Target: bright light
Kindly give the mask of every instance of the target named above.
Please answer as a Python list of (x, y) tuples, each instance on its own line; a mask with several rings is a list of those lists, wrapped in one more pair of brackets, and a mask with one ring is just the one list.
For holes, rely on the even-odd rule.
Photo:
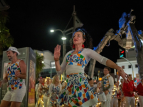
[(54, 30), (50, 30), (50, 32), (54, 32)]
[(44, 61), (41, 62), (44, 63)]
[(41, 56), (43, 56), (43, 53), (41, 53)]
[(63, 40), (64, 40), (68, 39), (65, 37), (60, 38)]

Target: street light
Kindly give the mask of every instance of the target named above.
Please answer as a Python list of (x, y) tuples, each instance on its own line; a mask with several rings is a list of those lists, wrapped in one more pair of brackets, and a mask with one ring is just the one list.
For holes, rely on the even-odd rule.
[(50, 32), (54, 32), (54, 30), (50, 30)]
[(63, 40), (64, 40), (68, 39), (65, 37), (60, 38)]

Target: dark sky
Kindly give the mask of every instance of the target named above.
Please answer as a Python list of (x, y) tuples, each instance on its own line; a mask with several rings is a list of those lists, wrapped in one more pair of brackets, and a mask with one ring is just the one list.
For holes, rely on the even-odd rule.
[[(112, 1), (113, 2), (107, 0), (103, 2), (103, 0), (92, 0), (85, 0), (79, 1), (81, 0), (76, 0), (76, 2), (73, 0), (39, 0), (6, 0), (8, 5), (10, 5), (10, 9), (8, 10), (9, 14), (9, 21), (7, 25), (10, 30), (10, 32), (15, 41), (13, 46), (18, 47), (16, 48), (26, 47), (30, 47), (33, 49), (44, 50), (48, 50), (52, 52), (53, 52), (54, 48), (57, 44), (62, 44), (61, 36), (62, 36), (61, 32), (56, 32), (52, 34), (49, 32), (51, 28), (64, 30), (66, 26), (72, 15), (73, 9), (73, 5), (75, 5), (76, 10), (78, 18), (79, 18), (84, 25), (85, 26), (83, 26), (92, 37), (93, 39), (93, 46), (97, 46), (107, 31), (112, 27), (115, 31), (118, 30), (118, 21), (121, 16), (123, 12), (125, 12), (129, 13), (131, 9), (134, 9), (135, 13), (137, 17), (136, 22), (136, 26), (137, 30), (143, 30), (143, 14), (142, 3), (140, 2), (135, 3), (135, 1), (132, 3), (131, 1), (127, 3), (128, 2), (117, 2), (116, 0)], [(116, 41), (112, 41), (110, 46), (109, 47), (105, 47), (102, 53), (100, 54), (102, 55), (116, 62), (116, 61), (118, 57), (118, 52), (119, 47), (117, 42)], [(67, 51), (70, 50), (69, 42), (68, 42), (72, 35), (68, 35), (67, 38), (67, 42), (68, 46), (67, 47)], [(68, 28), (72, 27), (72, 20)]]

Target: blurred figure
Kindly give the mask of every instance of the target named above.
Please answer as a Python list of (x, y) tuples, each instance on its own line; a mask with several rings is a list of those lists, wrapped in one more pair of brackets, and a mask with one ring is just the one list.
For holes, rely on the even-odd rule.
[(100, 92), (101, 84), (101, 83), (100, 80), (97, 84), (96, 92), (99, 93)]
[(49, 78), (47, 78), (47, 80), (45, 84), (44, 85), (44, 93), (45, 91), (43, 98), (44, 103), (44, 107), (48, 107), (48, 103), (49, 91), (48, 93), (49, 89), (49, 85), (50, 86), (49, 82)]
[(112, 107), (118, 107), (118, 96), (120, 92), (119, 90), (119, 86), (118, 82), (115, 81), (114, 83), (114, 87), (112, 93), (111, 106)]
[(37, 99), (36, 106), (34, 107), (39, 107), (40, 104), (40, 107), (42, 107), (42, 101), (41, 103), (42, 99), (43, 92), (44, 84), (44, 79), (41, 77), (40, 76), (39, 83), (36, 85), (39, 85), (35, 87), (37, 87), (36, 92), (37, 90), (36, 94), (37, 93), (36, 95)]
[(121, 84), (119, 86), (121, 94), (119, 97), (121, 98), (119, 99), (118, 100), (118, 107), (124, 107), (125, 103), (125, 99), (123, 91), (123, 85), (124, 81), (125, 80), (121, 79)]
[(66, 81), (62, 81), (61, 83), (62, 87), (63, 90), (65, 87), (66, 87), (67, 83)]
[(53, 78), (53, 80), (51, 84), (50, 83), (49, 91), (50, 97), (49, 95), (49, 100), (48, 107), (57, 107), (58, 106), (56, 100), (56, 96), (59, 95), (62, 89), (62, 86), (59, 80), (58, 74), (57, 76), (56, 74)]
[(143, 107), (143, 77), (141, 80), (141, 83), (138, 84), (137, 89), (139, 97), (139, 101), (140, 107)]
[(114, 85), (114, 82), (113, 77), (108, 73), (112, 70), (108, 67), (104, 67), (103, 73), (104, 71), (104, 77), (102, 79), (103, 83), (102, 81), (103, 85), (102, 83), (102, 89), (104, 92), (106, 96), (106, 101), (101, 104), (101, 107), (110, 107), (111, 98), (112, 94), (112, 90)]
[(126, 102), (125, 107), (131, 107), (129, 106), (134, 107), (135, 105), (135, 100), (134, 95), (134, 91), (136, 91), (136, 89), (134, 85), (134, 81), (132, 79), (132, 75), (128, 75), (128, 81), (127, 79), (128, 83), (125, 83), (124, 81), (123, 86), (123, 91), (125, 98)]
[(94, 83), (93, 85), (93, 79), (89, 77), (87, 78), (88, 80), (88, 84), (89, 82), (90, 87), (93, 87)]

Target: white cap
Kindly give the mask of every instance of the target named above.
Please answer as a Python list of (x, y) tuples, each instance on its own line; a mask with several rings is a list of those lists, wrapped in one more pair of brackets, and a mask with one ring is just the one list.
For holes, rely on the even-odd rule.
[(9, 47), (7, 51), (13, 51), (17, 53), (19, 56), (20, 54), (16, 47)]

